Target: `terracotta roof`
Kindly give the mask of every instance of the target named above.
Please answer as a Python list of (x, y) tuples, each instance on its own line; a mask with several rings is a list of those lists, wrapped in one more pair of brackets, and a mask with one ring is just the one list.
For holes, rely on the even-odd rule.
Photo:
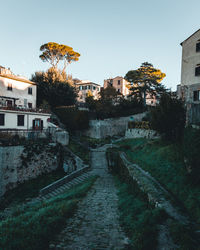
[(183, 42), (187, 41), (189, 39), (198, 32), (200, 31), (200, 29), (199, 29), (195, 32), (182, 42), (180, 44), (182, 47)]
[(0, 75), (0, 76), (6, 78), (14, 80), (23, 82), (28, 83), (34, 85), (36, 85), (36, 83), (29, 80), (28, 79), (13, 75), (1, 74)]

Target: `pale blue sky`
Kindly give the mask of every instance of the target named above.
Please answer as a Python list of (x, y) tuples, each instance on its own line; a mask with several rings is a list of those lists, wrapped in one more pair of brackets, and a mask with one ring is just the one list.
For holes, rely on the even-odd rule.
[(198, 29), (200, 28), (200, 15), (199, 17), (200, 4), (200, 0), (153, 0), (149, 1), (121, 0), (48, 0), (0, 0), (1, 7), (0, 22), (1, 26), (0, 55), (0, 65), (11, 68), (14, 73), (24, 75), (29, 78), (36, 71), (45, 70), (50, 66), (46, 63), (42, 62), (39, 58), (40, 53), (39, 49), (41, 45), (50, 41), (65, 44), (72, 47), (81, 54), (79, 62), (74, 63), (69, 66), (67, 71), (72, 74), (74, 78), (87, 79), (102, 85), (104, 79), (120, 75), (124, 76), (129, 70), (138, 68), (143, 62), (147, 61), (153, 64), (157, 68), (161, 69), (167, 76), (163, 82), (166, 86), (175, 89), (180, 80), (181, 58), (181, 48), (180, 43)]

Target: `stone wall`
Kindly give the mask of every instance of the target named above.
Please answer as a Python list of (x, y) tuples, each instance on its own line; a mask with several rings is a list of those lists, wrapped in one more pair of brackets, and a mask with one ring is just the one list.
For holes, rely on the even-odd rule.
[(57, 142), (64, 146), (68, 145), (69, 143), (69, 133), (67, 131), (61, 130), (63, 131), (57, 131), (56, 130), (55, 135), (54, 139), (56, 143)]
[(17, 186), (17, 184), (22, 183), (30, 179), (35, 178), (43, 173), (50, 172), (58, 167), (60, 159), (59, 153), (56, 144), (50, 145), (52, 144), (40, 145), (42, 146), (36, 145), (31, 145), (26, 146), (14, 146), (0, 147), (0, 197), (8, 190), (13, 188)]
[(143, 129), (134, 128), (132, 129), (127, 129), (125, 133), (125, 137), (126, 139), (133, 138), (144, 138), (153, 139), (158, 138), (160, 137), (157, 132), (153, 130)]
[(102, 120), (91, 120), (90, 123), (90, 128), (84, 133), (85, 135), (93, 138), (100, 139), (105, 138), (109, 136), (112, 136), (120, 134), (124, 136), (125, 134), (125, 132), (128, 126), (128, 122), (132, 120), (137, 121), (141, 121), (143, 117), (144, 117), (146, 113), (142, 113), (138, 114), (125, 117), (115, 118), (106, 119)]

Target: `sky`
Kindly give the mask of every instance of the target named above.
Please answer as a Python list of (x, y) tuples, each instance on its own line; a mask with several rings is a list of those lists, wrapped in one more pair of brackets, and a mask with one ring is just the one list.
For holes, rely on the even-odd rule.
[(163, 82), (167, 87), (176, 90), (176, 85), (180, 83), (181, 65), (181, 48), (180, 43), (200, 28), (200, 19), (199, 14), (200, 4), (200, 0), (145, 0), (141, 1), (129, 0), (20, 0), (0, 0), (1, 11), (0, 18), (1, 29), (0, 42), (0, 65), (11, 69), (14, 74), (26, 76), (28, 78), (37, 71), (46, 71), (50, 66), (47, 62), (43, 62), (39, 59), (40, 51), (40, 46), (48, 42), (55, 42), (73, 47), (73, 49), (81, 54), (79, 61), (71, 64), (67, 67), (67, 73), (72, 74), (73, 78), (78, 78), (82, 80), (88, 80), (103, 85), (103, 80), (111, 77), (120, 76), (124, 76), (130, 70), (139, 68), (142, 63), (147, 61), (167, 75)]

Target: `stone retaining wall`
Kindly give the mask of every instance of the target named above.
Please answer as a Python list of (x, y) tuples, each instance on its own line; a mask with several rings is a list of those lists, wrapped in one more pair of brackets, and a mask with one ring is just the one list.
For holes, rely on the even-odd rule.
[(40, 175), (44, 173), (50, 172), (54, 170), (58, 167), (60, 159), (59, 153), (57, 147), (57, 146), (46, 144), (48, 145), (42, 145), (42, 149), (38, 148), (38, 151), (35, 151), (36, 149), (31, 150), (31, 144), (28, 149), (24, 146), (14, 146), (0, 147), (0, 196), (2, 196), (6, 191), (15, 187), (19, 184), (24, 182), (27, 180), (35, 178)]
[(125, 134), (125, 132), (128, 126), (128, 122), (132, 120), (137, 121), (141, 121), (142, 119), (146, 114), (145, 112), (143, 113), (132, 115), (125, 117), (113, 118), (101, 120), (91, 120), (90, 123), (90, 128), (84, 133), (85, 135), (93, 138), (100, 139), (105, 138), (109, 136), (112, 136), (120, 134), (124, 136)]
[(125, 137), (126, 139), (133, 138), (142, 138), (155, 139), (160, 137), (157, 132), (153, 130), (143, 129), (134, 128), (132, 129), (127, 129), (125, 133)]

